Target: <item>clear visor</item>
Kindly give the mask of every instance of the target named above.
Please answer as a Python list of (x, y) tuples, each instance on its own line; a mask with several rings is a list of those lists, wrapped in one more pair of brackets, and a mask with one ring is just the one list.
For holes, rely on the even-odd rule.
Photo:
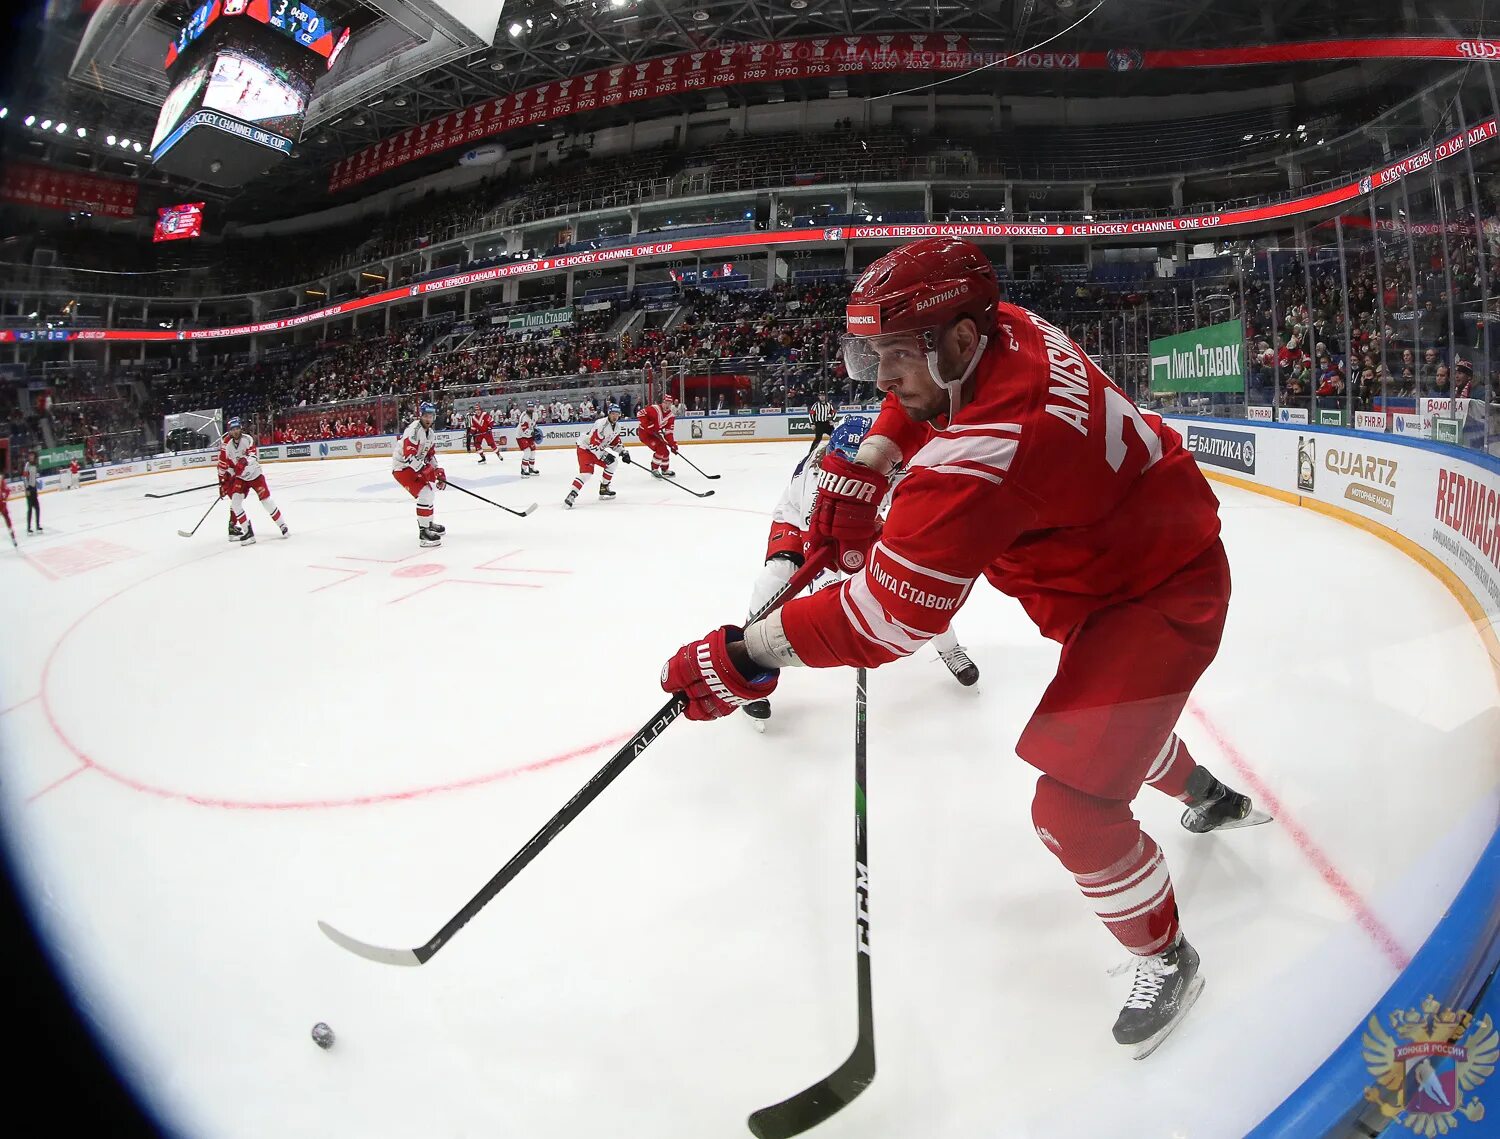
[(849, 375), (855, 382), (872, 383), (876, 381), (883, 367), (887, 373), (904, 372), (916, 368), (926, 372), (928, 368), (925, 338), (919, 333), (903, 332), (880, 336), (843, 335), (841, 342), (842, 358)]

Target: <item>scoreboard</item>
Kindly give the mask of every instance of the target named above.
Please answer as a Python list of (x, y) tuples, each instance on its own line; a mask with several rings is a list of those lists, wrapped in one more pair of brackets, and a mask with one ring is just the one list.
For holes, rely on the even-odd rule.
[(238, 17), (258, 22), (279, 32), (325, 59), (330, 69), (349, 40), (350, 29), (333, 27), (313, 7), (298, 0), (205, 0), (189, 17), (168, 49), (164, 65), (169, 70), (187, 49), (221, 18)]

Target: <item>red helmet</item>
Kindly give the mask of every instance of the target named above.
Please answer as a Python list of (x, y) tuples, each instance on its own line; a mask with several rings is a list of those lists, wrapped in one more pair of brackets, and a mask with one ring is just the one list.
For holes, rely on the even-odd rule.
[(662, 394), (660, 402), (663, 406), (669, 403), (676, 403), (677, 399), (676, 395), (669, 391)]
[(998, 278), (987, 256), (975, 244), (958, 238), (938, 237), (915, 241), (889, 252), (870, 265), (856, 283), (846, 308), (847, 329), (849, 336), (882, 336), (898, 333), (919, 333), (941, 328), (966, 315), (974, 319), (981, 334), (988, 335), (994, 328), (994, 311), (999, 298)]

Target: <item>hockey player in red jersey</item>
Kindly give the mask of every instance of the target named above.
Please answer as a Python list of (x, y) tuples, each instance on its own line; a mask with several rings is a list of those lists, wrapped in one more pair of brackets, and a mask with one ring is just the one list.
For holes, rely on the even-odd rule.
[(480, 463), (486, 463), (485, 452), (486, 445), (502, 462), (504, 457), (500, 453), (493, 434), (494, 420), (490, 412), (477, 403), (470, 414), (469, 429), (474, 451), (478, 453)]
[(418, 418), (411, 423), (395, 444), (392, 457), (393, 477), (416, 501), (419, 543), (423, 547), (438, 547), (447, 528), (434, 521), (434, 489), (445, 489), (447, 485), (445, 471), (436, 463), (436, 438), (434, 430), (436, 407), (431, 403), (424, 403), (420, 405)]
[(2, 473), (0, 473), (0, 519), (3, 519), (14, 546), (18, 546), (18, 542), (9, 513), (7, 500), (9, 496), (9, 486)]
[(277, 524), (283, 537), (288, 535), (289, 529), (276, 503), (271, 499), (268, 485), (259, 465), (257, 444), (253, 437), (245, 433), (239, 417), (231, 417), (228, 422), (228, 433), (222, 438), (217, 463), (220, 494), (230, 499), (231, 509), (229, 540), (244, 545), (254, 544), (256, 540), (253, 528), (243, 508), (245, 494), (253, 490), (273, 522)]
[(671, 455), (679, 452), (675, 437), (675, 420), (676, 396), (666, 391), (657, 404), (649, 404), (641, 410), (638, 421), (638, 440), (653, 452), (651, 472), (657, 478), (676, 478), (675, 473), (670, 468)]
[(617, 497), (611, 486), (614, 464), (618, 459), (628, 464), (632, 461), (623, 441), (623, 431), (620, 425), (622, 411), (618, 404), (609, 404), (606, 415), (584, 430), (579, 436), (576, 452), (580, 470), (563, 502), (566, 507), (573, 507), (579, 494), (597, 468), (601, 471), (600, 499), (608, 499)]
[[(980, 248), (959, 239), (916, 241), (878, 259), (859, 279), (848, 303), (844, 358), (852, 379), (876, 383), (886, 403), (854, 461), (827, 455), (809, 531), (810, 548), (833, 547), (839, 565), (852, 575), (844, 584), (793, 601), (747, 630), (727, 625), (677, 651), (663, 672), (663, 688), (688, 696), (687, 717), (710, 720), (772, 693), (783, 666), (876, 666), (909, 654), (946, 628), (979, 578), (1017, 599), (1043, 634), (1063, 644), (1058, 670), (1017, 744), (1019, 757), (1041, 770), (1031, 808), (1036, 833), (1069, 872), (1107, 929), (1135, 956), (1134, 983), (1113, 1030), (1116, 1040), (1144, 1057), (1178, 1024), (1201, 990), (1197, 953), (1182, 935), (1172, 884), (1161, 850), (1134, 818), (1130, 804), (1145, 783), (1186, 803), (1182, 825), (1197, 832), (1267, 820), (1195, 761), (1174, 730), (1190, 692), (1218, 651), (1231, 589), (1215, 496), (1179, 437), (1156, 416), (1142, 414), (1069, 338), (1034, 313), (1000, 301), (995, 272)], [(906, 466), (882, 529), (876, 515), (892, 470)]]

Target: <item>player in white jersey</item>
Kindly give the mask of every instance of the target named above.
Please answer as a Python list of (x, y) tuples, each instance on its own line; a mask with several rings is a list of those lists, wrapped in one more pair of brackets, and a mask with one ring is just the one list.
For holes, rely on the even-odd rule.
[(538, 423), (538, 418), (534, 403), (528, 402), (516, 420), (517, 444), (521, 452), (521, 476), (526, 477), (535, 476), (539, 474), (535, 467), (535, 452), (542, 440), (543, 433)]
[(445, 472), (436, 462), (435, 407), (432, 403), (422, 403), (419, 409), (419, 417), (410, 424), (393, 448), (392, 466), (395, 479), (416, 501), (419, 543), (423, 547), (438, 547), (447, 528), (433, 521), (435, 489), (444, 489), (447, 484)]
[(571, 508), (596, 467), (603, 472), (599, 496), (606, 499), (617, 497), (610, 486), (613, 476), (613, 467), (617, 458), (628, 464), (632, 461), (624, 446), (620, 424), (621, 408), (616, 404), (610, 404), (606, 415), (580, 434), (576, 450), (580, 473), (573, 481), (572, 487), (565, 499), (565, 505)]
[(288, 536), (289, 529), (278, 507), (272, 499), (258, 460), (258, 449), (255, 439), (244, 432), (240, 417), (231, 417), (228, 422), (228, 433), (222, 438), (217, 463), (220, 494), (230, 499), (231, 508), (229, 540), (244, 545), (254, 544), (257, 539), (243, 507), (245, 493), (253, 490), (273, 522), (278, 525), (283, 536)]
[[(752, 589), (750, 611), (752, 615), (778, 594), (804, 562), (804, 543), (815, 501), (824, 449), (805, 457), (796, 468), (773, 513), (765, 564)], [(980, 671), (960, 644), (951, 626), (931, 640), (941, 660), (962, 686), (976, 685)], [(855, 454), (870, 428), (870, 421), (864, 416), (848, 416), (834, 427), (826, 449), (847, 457)], [(830, 567), (821, 572), (808, 587), (809, 593), (844, 580), (844, 574)], [(744, 706), (745, 713), (759, 722), (770, 717), (769, 700), (758, 700)], [(882, 511), (890, 504), (888, 495)]]

